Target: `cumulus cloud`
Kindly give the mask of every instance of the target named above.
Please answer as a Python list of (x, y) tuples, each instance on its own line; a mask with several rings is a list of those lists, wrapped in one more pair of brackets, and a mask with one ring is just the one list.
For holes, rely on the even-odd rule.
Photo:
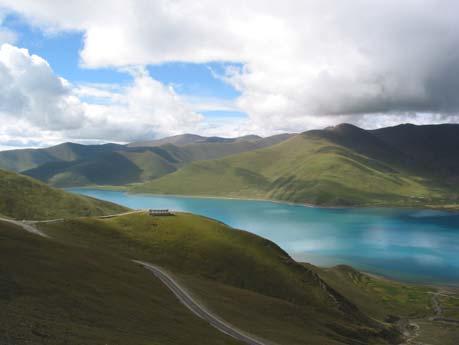
[(458, 2), (443, 0), (384, 0), (367, 1), (353, 0), (340, 2), (328, 0), (313, 1), (291, 0), (280, 2), (234, 0), (225, 2), (206, 0), (189, 2), (185, 0), (135, 1), (111, 0), (69, 2), (13, 0), (0, 0), (3, 5), (20, 12), (32, 22), (46, 30), (79, 30), (84, 32), (84, 44), (81, 54), (82, 64), (88, 67), (142, 65), (176, 61), (201, 63), (211, 61), (242, 62), (243, 68), (228, 68), (225, 75), (220, 76), (242, 93), (237, 102), (238, 108), (248, 113), (250, 126), (259, 132), (304, 129), (348, 120), (366, 126), (382, 123), (434, 120), (455, 121), (459, 108), (459, 31), (457, 27)]
[(62, 139), (127, 141), (177, 133), (201, 122), (202, 116), (192, 111), (172, 89), (155, 80), (141, 67), (125, 70), (132, 75), (132, 83), (125, 86), (108, 85), (77, 86), (54, 74), (50, 65), (41, 57), (30, 54), (28, 50), (19, 48), (9, 44), (3, 44), (0, 48), (0, 118), (2, 125), (0, 139), (4, 146), (11, 146), (12, 139), (19, 140), (25, 147), (44, 139), (53, 142)]
[(38, 56), (29, 54), (28, 50), (18, 48), (9, 44), (3, 44), (0, 48), (0, 113), (5, 117), (12, 117), (19, 120), (25, 120), (38, 127), (50, 129), (70, 129), (79, 127), (84, 118), (83, 110), (78, 99), (72, 95), (69, 83), (53, 74), (52, 70), (47, 62)]
[(85, 112), (88, 116), (88, 121), (77, 134), (74, 130), (70, 135), (85, 138), (103, 137), (108, 138), (116, 138), (123, 141), (129, 141), (179, 133), (184, 130), (190, 130), (199, 124), (203, 119), (202, 115), (195, 112), (174, 92), (173, 88), (165, 86), (150, 76), (144, 68), (132, 68), (128, 71), (133, 77), (133, 82), (127, 86), (116, 89), (101, 86), (85, 87), (75, 90), (80, 96), (93, 97), (93, 103), (85, 103)]

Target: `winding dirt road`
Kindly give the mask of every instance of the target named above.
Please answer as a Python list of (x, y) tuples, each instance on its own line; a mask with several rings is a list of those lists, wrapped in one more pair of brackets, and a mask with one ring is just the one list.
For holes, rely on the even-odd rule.
[[(154, 274), (179, 300), (183, 304), (192, 312), (197, 316), (207, 321), (212, 326), (221, 332), (249, 345), (276, 345), (274, 344), (259, 340), (239, 330), (230, 324), (213, 314), (198, 302), (188, 293), (186, 289), (179, 284), (170, 274), (163, 269), (150, 263), (136, 260), (131, 260), (134, 262), (142, 266)], [(28, 232), (47, 238), (51, 238), (49, 236), (36, 228), (35, 224), (40, 223), (47, 223), (63, 221), (65, 219), (57, 219), (41, 221), (21, 221), (10, 219), (0, 217), (0, 221), (8, 222), (14, 224)], [(131, 211), (124, 213), (98, 217), (99, 218), (110, 218), (145, 211)]]
[(151, 272), (169, 288), (180, 301), (184, 305), (197, 316), (207, 321), (211, 325), (220, 331), (232, 337), (249, 345), (274, 345), (274, 344), (259, 340), (239, 330), (225, 321), (214, 315), (192, 297), (171, 275), (161, 268), (153, 264), (136, 260), (132, 261), (139, 264)]
[[(11, 219), (3, 218), (0, 217), (0, 221), (11, 223), (20, 227), (26, 231), (43, 237), (49, 238), (49, 236), (39, 230), (34, 226), (35, 222), (31, 221), (20, 221)], [(58, 220), (51, 220), (49, 221), (45, 221), (48, 222), (54, 222)]]
[[(52, 223), (66, 220), (63, 218), (47, 220), (39, 220), (35, 221), (31, 220), (22, 220), (22, 221), (6, 218), (0, 217), (0, 221), (8, 222), (16, 225), (20, 227), (26, 231), (43, 237), (49, 238), (50, 237), (36, 228), (35, 224), (44, 223)], [(121, 213), (103, 216), (96, 216), (92, 218), (104, 219), (118, 217), (131, 214), (145, 212), (144, 210), (135, 210), (131, 211)], [(86, 218), (85, 216), (80, 218)]]

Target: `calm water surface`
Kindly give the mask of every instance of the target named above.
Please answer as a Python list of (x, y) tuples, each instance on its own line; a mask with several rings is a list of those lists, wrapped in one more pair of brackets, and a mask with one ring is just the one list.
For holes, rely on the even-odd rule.
[(328, 266), (339, 264), (349, 264), (366, 271), (408, 281), (435, 283), (459, 284), (459, 213), (452, 213), (424, 210), (384, 209), (336, 209), (314, 208), (297, 205), (260, 201), (129, 194), (117, 191), (107, 191), (79, 188), (72, 188), (70, 191), (110, 201), (133, 208), (164, 208), (195, 213), (217, 219), (233, 227), (246, 230), (274, 241), (297, 260), (310, 262), (317, 265)]

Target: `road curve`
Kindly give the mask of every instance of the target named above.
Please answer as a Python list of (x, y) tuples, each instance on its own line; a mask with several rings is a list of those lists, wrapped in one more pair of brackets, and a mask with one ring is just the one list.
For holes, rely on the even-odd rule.
[[(38, 221), (30, 220), (23, 220), (21, 221), (13, 219), (5, 218), (0, 217), (0, 221), (8, 222), (16, 225), (20, 227), (26, 231), (43, 237), (49, 238), (49, 236), (42, 232), (43, 231), (38, 230), (35, 224), (44, 223), (52, 223), (66, 220), (64, 218), (45, 220), (36, 220)], [(146, 211), (140, 210), (135, 210), (131, 211), (121, 213), (103, 216), (93, 216), (93, 218), (102, 219), (118, 217), (136, 213), (141, 213)], [(80, 218), (89, 218), (87, 217), (77, 217)]]
[(121, 213), (108, 215), (100, 216), (94, 216), (94, 218), (102, 219), (113, 218), (127, 215), (131, 214), (142, 213), (148, 212), (145, 210), (131, 210), (133, 211), (129, 211)]
[(166, 285), (182, 303), (196, 315), (205, 320), (211, 325), (220, 331), (232, 337), (249, 345), (275, 345), (270, 343), (256, 339), (249, 335), (244, 333), (225, 321), (219, 318), (209, 311), (206, 308), (196, 301), (193, 298), (171, 275), (158, 266), (143, 261), (133, 260), (133, 262), (139, 264), (151, 272)]
[[(48, 238), (49, 236), (39, 230), (35, 227), (33, 222), (24, 221), (20, 221), (11, 219), (4, 218), (0, 218), (0, 221), (11, 223), (20, 227), (26, 231), (34, 234), (37, 235)], [(51, 220), (54, 221), (56, 220)]]
[[(197, 316), (205, 320), (211, 325), (220, 331), (248, 345), (276, 345), (265, 341), (258, 340), (234, 327), (225, 321), (216, 316), (195, 300), (193, 298), (171, 275), (158, 266), (149, 263), (136, 260), (131, 260), (149, 270), (169, 288), (180, 301), (184, 305)], [(16, 225), (28, 232), (47, 238), (50, 237), (36, 228), (34, 224), (37, 223), (47, 223), (61, 221), (64, 219), (57, 219), (41, 221), (21, 221), (0, 217), (0, 221), (8, 222)], [(98, 218), (108, 218), (120, 216), (143, 211), (132, 211), (129, 212), (113, 215), (97, 217)]]

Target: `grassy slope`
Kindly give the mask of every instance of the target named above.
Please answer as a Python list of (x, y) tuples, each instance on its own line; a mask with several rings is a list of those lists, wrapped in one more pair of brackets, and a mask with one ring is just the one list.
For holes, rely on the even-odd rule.
[(178, 135), (156, 140), (138, 142), (134, 142), (127, 145), (129, 147), (156, 147), (171, 144), (175, 146), (182, 147), (192, 144), (226, 143), (245, 142), (256, 142), (260, 143), (265, 142), (279, 142), (286, 139), (291, 134), (282, 134), (264, 138), (256, 135), (249, 135), (233, 138), (211, 137), (205, 137), (197, 135), (189, 134), (181, 134), (183, 135)]
[(158, 177), (176, 170), (174, 164), (168, 161), (156, 153), (149, 150), (139, 152), (127, 152), (123, 151), (107, 153), (99, 155), (92, 159), (67, 162), (50, 162), (24, 172), (27, 175), (57, 187), (93, 185), (121, 185), (150, 179)]
[[(431, 315), (432, 309), (426, 294), (430, 288), (412, 286), (370, 277), (345, 266), (325, 269), (295, 263), (271, 242), (245, 232), (229, 229), (221, 223), (188, 214), (160, 218), (137, 214), (104, 220), (77, 219), (51, 224), (40, 224), (41, 229), (54, 237), (49, 240), (30, 235), (8, 224), (0, 223), (0, 342), (62, 344), (157, 344), (189, 344), (190, 339), (199, 344), (234, 344), (231, 339), (218, 333), (181, 306), (156, 278), (131, 262), (130, 258), (138, 258), (158, 264), (173, 272), (196, 297), (225, 319), (242, 329), (280, 344), (292, 345), (309, 344), (383, 344), (391, 333), (384, 333), (345, 300), (351, 301), (369, 316), (383, 321), (390, 315), (415, 318)], [(453, 345), (459, 333), (459, 328), (421, 320), (420, 339), (435, 345)], [(341, 309), (331, 299), (329, 292), (341, 301)], [(455, 305), (456, 299), (449, 299), (444, 305)]]
[[(123, 185), (131, 183), (148, 181), (170, 173), (191, 162), (197, 160), (218, 158), (234, 154), (272, 145), (286, 139), (289, 135), (280, 135), (272, 137), (252, 139), (244, 138), (234, 141), (199, 142), (181, 146), (167, 144), (157, 147), (128, 147), (118, 146), (103, 150), (98, 146), (81, 147), (77, 144), (73, 151), (78, 151), (79, 155), (67, 156), (60, 155), (56, 160), (47, 161), (22, 173), (58, 187), (93, 185)], [(32, 151), (37, 157), (52, 149)], [(0, 152), (0, 165), (7, 152), (3, 157)], [(15, 153), (18, 160), (20, 156), (20, 151)], [(85, 149), (84, 154), (80, 152)]]
[(417, 318), (431, 316), (433, 312), (431, 305), (431, 297), (429, 293), (436, 290), (432, 288), (414, 285), (400, 283), (382, 278), (376, 278), (360, 272), (348, 266), (343, 265), (325, 269), (321, 269), (306, 265), (318, 273), (327, 283), (336, 288), (348, 298), (358, 305), (359, 308), (375, 318), (383, 320), (389, 318), (391, 315), (401, 317)]
[(28, 177), (0, 170), (0, 214), (10, 217), (20, 219), (47, 219), (76, 216), (100, 215), (118, 213), (127, 210), (124, 207), (107, 202), (98, 200), (92, 198), (74, 195), (60, 190), (54, 189), (40, 182)]
[[(459, 324), (436, 322), (428, 319), (435, 314), (432, 307), (431, 292), (437, 290), (433, 288), (401, 283), (395, 281), (363, 274), (348, 266), (343, 265), (325, 269), (319, 268), (306, 264), (307, 267), (312, 269), (331, 286), (339, 290), (344, 296), (355, 304), (368, 315), (381, 320), (395, 320), (400, 317), (414, 320), (420, 327), (419, 334), (416, 340), (422, 343), (434, 345), (456, 345), (459, 338)], [(450, 290), (449, 294), (440, 296), (439, 301), (442, 307), (445, 317), (459, 319), (459, 294), (458, 290)]]
[(175, 135), (160, 139), (135, 142), (128, 144), (129, 147), (153, 147), (165, 145), (170, 144), (177, 146), (181, 146), (190, 144), (202, 141), (206, 139), (206, 137), (201, 136), (193, 134), (181, 134), (179, 135)]
[(231, 155), (251, 151), (262, 148), (271, 146), (281, 142), (289, 138), (292, 135), (286, 134), (263, 138), (257, 137), (253, 138), (250, 136), (238, 138), (238, 140), (226, 142), (212, 141), (191, 144), (180, 147), (183, 156), (188, 157), (186, 161), (187, 163), (199, 160), (208, 160), (222, 158)]
[[(411, 205), (425, 203), (427, 197), (435, 199), (444, 197), (441, 191), (429, 186), (425, 181), (397, 167), (396, 162), (386, 162), (381, 159), (372, 158), (367, 152), (360, 153), (314, 132), (306, 132), (279, 144), (267, 148), (210, 161), (195, 162), (174, 173), (141, 185), (133, 186), (133, 191), (175, 194), (205, 195), (264, 198), (327, 205)], [(373, 151), (375, 156), (379, 158), (383, 156), (376, 146)]]
[(43, 149), (25, 149), (6, 151), (0, 152), (0, 169), (3, 169), (16, 172), (28, 170), (49, 162), (66, 162), (84, 159), (88, 159), (102, 153), (115, 151), (123, 146), (114, 144), (96, 145), (83, 145), (71, 143), (64, 143), (56, 146)]
[(136, 258), (158, 264), (175, 273), (202, 301), (238, 327), (282, 344), (371, 344), (384, 343), (381, 326), (368, 319), (332, 289), (328, 288), (315, 273), (294, 262), (273, 243), (248, 233), (230, 229), (222, 224), (208, 219), (187, 214), (179, 214), (173, 217), (153, 217), (138, 214), (105, 220), (71, 220), (61, 223), (40, 225), (42, 229), (61, 242), (104, 253), (113, 253), (126, 259)]
[(456, 158), (459, 145), (459, 124), (447, 124), (418, 126), (406, 124), (371, 131), (372, 134), (401, 151), (405, 153), (407, 157), (416, 162), (418, 169), (423, 170), (433, 175), (448, 179), (452, 178), (452, 183), (457, 182), (457, 177), (459, 174), (459, 162)]
[(192, 338), (195, 344), (211, 345), (216, 344), (227, 345), (239, 343), (215, 330), (205, 322), (196, 317), (180, 304), (172, 294), (156, 279), (144, 269), (128, 261), (113, 255), (51, 241), (29, 234), (10, 224), (0, 222), (0, 344), (71, 344), (100, 345), (104, 344), (169, 345), (189, 345)]

